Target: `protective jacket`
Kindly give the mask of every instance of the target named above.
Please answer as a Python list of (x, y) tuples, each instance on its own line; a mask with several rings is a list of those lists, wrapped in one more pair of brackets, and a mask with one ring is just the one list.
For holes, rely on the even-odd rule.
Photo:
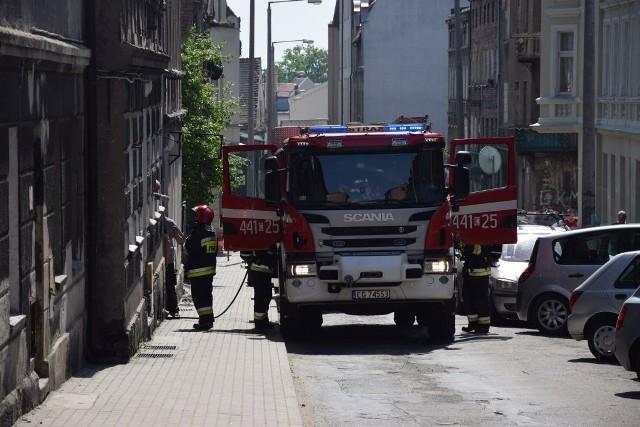
[(275, 251), (271, 249), (264, 251), (242, 251), (240, 254), (241, 258), (249, 265), (249, 270), (255, 272), (262, 273), (266, 273), (273, 275), (275, 271), (276, 263)]
[(192, 278), (215, 275), (216, 269), (216, 257), (218, 249), (218, 242), (216, 234), (211, 227), (201, 223), (196, 223), (191, 233), (185, 243), (185, 251), (187, 255), (186, 268), (186, 278)]
[(489, 256), (490, 254), (490, 247), (474, 244), (469, 245), (464, 245), (462, 253), (464, 262), (464, 267), (468, 275), (472, 277), (481, 277), (490, 276), (491, 272), (491, 266), (492, 262)]

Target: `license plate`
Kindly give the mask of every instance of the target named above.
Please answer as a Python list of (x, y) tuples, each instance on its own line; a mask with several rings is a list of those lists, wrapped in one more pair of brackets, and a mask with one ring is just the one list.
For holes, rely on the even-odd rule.
[(390, 290), (386, 289), (382, 289), (380, 290), (352, 290), (352, 300), (373, 299), (390, 299)]

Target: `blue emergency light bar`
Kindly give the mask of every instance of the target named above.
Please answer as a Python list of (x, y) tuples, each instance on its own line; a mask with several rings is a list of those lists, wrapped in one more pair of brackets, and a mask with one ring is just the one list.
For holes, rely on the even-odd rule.
[(385, 131), (392, 132), (404, 131), (411, 132), (424, 132), (426, 128), (424, 124), (398, 124), (394, 125), (389, 125), (385, 127)]
[(423, 132), (427, 129), (425, 124), (392, 124), (394, 125), (376, 126), (357, 125), (353, 126), (332, 125), (312, 127), (308, 128), (308, 133), (337, 133), (360, 132), (370, 133), (375, 131), (390, 132)]

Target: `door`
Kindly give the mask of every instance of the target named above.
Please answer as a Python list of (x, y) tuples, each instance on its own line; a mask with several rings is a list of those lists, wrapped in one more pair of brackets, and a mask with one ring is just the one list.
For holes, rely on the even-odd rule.
[[(451, 223), (454, 235), (467, 244), (500, 244), (517, 242), (517, 198), (515, 152), (515, 143), (513, 138), (494, 138), (453, 140), (450, 145), (450, 163), (453, 163), (457, 151), (468, 151), (471, 155), (471, 162), (469, 166), (470, 184), (470, 191), (465, 200), (457, 202), (459, 209), (451, 212)], [(450, 187), (454, 185), (453, 174), (449, 174), (450, 178)]]
[(281, 231), (281, 223), (276, 211), (276, 206), (267, 203), (265, 199), (264, 179), (265, 175), (264, 160), (273, 155), (276, 149), (276, 145), (239, 145), (223, 147), (223, 174), (222, 219), (225, 249), (232, 251), (269, 249), (280, 237)]
[(637, 290), (640, 285), (640, 256), (635, 256), (620, 276), (607, 290), (607, 294), (614, 308), (619, 312), (625, 301)]

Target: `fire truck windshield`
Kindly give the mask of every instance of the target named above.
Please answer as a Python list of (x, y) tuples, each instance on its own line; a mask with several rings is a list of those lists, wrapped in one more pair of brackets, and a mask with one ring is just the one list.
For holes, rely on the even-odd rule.
[(298, 208), (329, 209), (347, 209), (356, 206), (366, 208), (395, 208), (413, 206), (436, 206), (442, 204), (445, 198), (443, 157), (440, 149), (419, 149), (414, 148), (410, 151), (395, 152), (381, 151), (361, 151), (333, 152), (314, 150), (301, 150), (290, 153), (288, 183), (288, 197), (291, 203)]

